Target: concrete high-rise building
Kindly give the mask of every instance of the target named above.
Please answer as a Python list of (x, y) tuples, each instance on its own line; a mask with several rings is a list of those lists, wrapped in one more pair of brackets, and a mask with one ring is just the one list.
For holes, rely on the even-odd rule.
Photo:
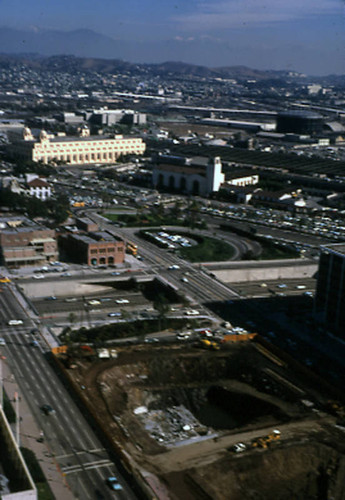
[(330, 332), (344, 340), (345, 340), (345, 244), (332, 244), (332, 245), (321, 247), (321, 252), (319, 266), (316, 295), (315, 300), (315, 315), (325, 326)]

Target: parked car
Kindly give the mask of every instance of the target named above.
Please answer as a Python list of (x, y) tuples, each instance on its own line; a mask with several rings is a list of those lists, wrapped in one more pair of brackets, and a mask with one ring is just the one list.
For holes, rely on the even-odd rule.
[(8, 323), (9, 326), (16, 326), (21, 325), (23, 324), (23, 320), (19, 319), (11, 319), (13, 320), (9, 320)]
[(112, 490), (117, 491), (123, 490), (122, 486), (120, 485), (116, 476), (110, 476), (112, 477), (108, 477), (106, 481), (108, 485)]

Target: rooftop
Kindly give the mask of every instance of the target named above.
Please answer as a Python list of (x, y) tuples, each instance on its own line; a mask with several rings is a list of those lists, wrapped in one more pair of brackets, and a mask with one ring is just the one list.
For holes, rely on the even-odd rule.
[(322, 246), (321, 248), (323, 252), (330, 252), (340, 254), (343, 256), (345, 256), (345, 245), (344, 243), (341, 243), (337, 244), (331, 244), (326, 246)]

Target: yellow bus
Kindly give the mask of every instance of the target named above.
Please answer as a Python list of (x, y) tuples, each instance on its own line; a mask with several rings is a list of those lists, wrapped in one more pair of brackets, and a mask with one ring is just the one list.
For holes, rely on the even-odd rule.
[(130, 254), (134, 256), (137, 256), (138, 249), (137, 245), (132, 242), (128, 241), (126, 244), (126, 253)]

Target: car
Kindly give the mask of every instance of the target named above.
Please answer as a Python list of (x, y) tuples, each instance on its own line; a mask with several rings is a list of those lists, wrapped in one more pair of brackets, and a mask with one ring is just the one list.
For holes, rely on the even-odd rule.
[(21, 325), (23, 324), (23, 320), (19, 319), (14, 319), (9, 321), (8, 320), (8, 325), (11, 326), (16, 326)]
[(55, 410), (48, 404), (45, 404), (41, 406), (41, 411), (46, 415), (55, 414)]
[(277, 287), (281, 289), (286, 288), (287, 288), (287, 285), (283, 283), (282, 284), (278, 284)]
[(190, 339), (190, 338), (192, 334), (192, 332), (181, 332), (176, 335), (176, 339), (179, 340), (186, 340)]
[(4, 338), (0, 338), (0, 346), (5, 346), (6, 344), (6, 342)]
[(108, 477), (106, 481), (108, 485), (112, 490), (117, 491), (123, 490), (122, 486), (120, 485), (116, 476), (110, 476), (112, 477)]
[(190, 309), (192, 310), (187, 310), (186, 313), (186, 315), (199, 315), (199, 311), (197, 310), (196, 310)]
[(110, 273), (112, 274), (110, 275), (115, 276), (119, 276), (121, 273), (117, 271), (115, 271)]
[(207, 329), (203, 330), (202, 330), (198, 333), (202, 336), (211, 337), (213, 337), (213, 334), (211, 330)]
[(176, 270), (180, 269), (180, 266), (176, 264), (170, 266), (169, 265), (168, 270)]
[(71, 273), (69, 272), (65, 272), (61, 274), (61, 277), (70, 277), (71, 275)]
[(110, 312), (109, 314), (108, 312), (108, 317), (119, 317), (121, 316), (121, 312)]
[(129, 302), (129, 300), (127, 299), (117, 299), (114, 301), (118, 304), (128, 304)]
[(91, 299), (93, 300), (89, 300), (88, 303), (90, 305), (100, 305), (101, 303), (100, 301), (96, 299)]
[(46, 277), (42, 274), (36, 274), (32, 277), (35, 279), (43, 279)]
[(76, 302), (77, 300), (77, 298), (76, 297), (70, 297), (72, 298), (67, 298), (66, 297), (65, 302)]
[(35, 340), (32, 340), (30, 343), (30, 345), (33, 347), (37, 347), (35, 348), (39, 347), (39, 343)]
[(309, 291), (307, 291), (303, 293), (303, 295), (311, 297), (313, 297), (313, 292)]
[(33, 335), (39, 334), (39, 332), (38, 328), (34, 328), (29, 332)]
[(239, 453), (245, 451), (246, 449), (246, 445), (243, 443), (238, 443), (234, 445), (232, 449), (235, 453)]
[(53, 300), (57, 300), (57, 297), (52, 295), (53, 296), (46, 297), (45, 301), (46, 300), (51, 301)]
[(182, 277), (181, 280), (182, 282), (187, 283), (189, 282), (187, 278), (186, 277)]

